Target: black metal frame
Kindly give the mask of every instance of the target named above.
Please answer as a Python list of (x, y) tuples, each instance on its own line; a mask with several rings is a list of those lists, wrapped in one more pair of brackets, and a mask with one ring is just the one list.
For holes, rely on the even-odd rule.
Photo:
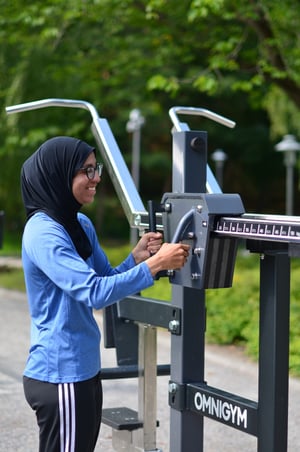
[[(174, 285), (172, 304), (182, 309), (182, 334), (179, 338), (172, 336), (170, 396), (169, 401), (171, 408), (171, 427), (170, 452), (181, 452), (185, 450), (196, 452), (203, 450), (203, 416), (208, 416), (258, 437), (258, 452), (285, 452), (287, 447), (288, 392), (289, 358), (289, 338), (290, 268), (289, 245), (280, 243), (248, 240), (248, 248), (253, 252), (261, 253), (260, 308), (259, 369), (259, 387), (258, 402), (241, 398), (237, 395), (226, 393), (218, 389), (208, 387), (204, 380), (205, 332), (205, 295), (203, 289), (195, 292), (191, 289)], [(182, 132), (185, 138), (180, 139), (182, 147), (177, 147), (178, 138), (174, 136), (173, 157), (176, 162), (180, 159), (185, 178), (173, 180), (173, 191), (183, 193), (187, 191), (201, 193), (204, 187), (202, 182), (191, 177), (197, 167), (205, 167), (206, 150), (201, 149), (201, 153), (194, 153), (192, 165), (190, 155), (193, 151), (191, 144), (196, 135), (187, 132)], [(200, 409), (201, 402), (195, 408), (195, 396), (198, 392), (200, 401), (202, 393), (213, 402), (233, 404), (243, 410), (242, 414), (247, 416), (247, 425), (238, 425), (226, 421), (219, 413), (213, 415)], [(201, 415), (199, 420), (197, 414)]]
[[(299, 256), (299, 250), (292, 236), (290, 245), (286, 236), (282, 238), (284, 243), (265, 239), (266, 235), (257, 238), (257, 233), (247, 240), (247, 247), (251, 252), (260, 254), (260, 317), (258, 395), (258, 401), (253, 401), (208, 385), (205, 379), (205, 338), (206, 322), (205, 291), (200, 282), (193, 287), (187, 280), (186, 270), (170, 275), (170, 281), (176, 282), (172, 285), (172, 302), (168, 303), (136, 296), (129, 297), (119, 303), (117, 312), (119, 319), (167, 328), (171, 333), (171, 375), (169, 385), (169, 404), (171, 409), (170, 444), (170, 452), (201, 452), (203, 448), (203, 418), (208, 417), (251, 435), (257, 436), (257, 452), (286, 452), (287, 445), (289, 350), (290, 255)], [(198, 194), (198, 198), (204, 201), (206, 195), (199, 195), (205, 188), (205, 173), (199, 178), (195, 178), (195, 168), (206, 168), (206, 136), (203, 132), (187, 131), (174, 133), (173, 156), (185, 177), (176, 176), (173, 180), (173, 191), (177, 195), (164, 195), (161, 206), (157, 206), (157, 210), (162, 213), (166, 240), (170, 242), (178, 223), (178, 212), (171, 212), (177, 201), (184, 203), (185, 212), (193, 205), (193, 193)], [(227, 227), (223, 232), (217, 231), (221, 216), (225, 212), (243, 216), (240, 205), (232, 202), (228, 195), (218, 195), (217, 209), (212, 202), (212, 220), (206, 236), (217, 236), (218, 241), (229, 240)], [(201, 234), (199, 223), (206, 223), (208, 206), (202, 217), (193, 221), (189, 218), (186, 223), (188, 227), (180, 239)], [(234, 265), (235, 253), (229, 253), (229, 261), (228, 266)], [(207, 269), (203, 266), (201, 277), (205, 281)], [(195, 140), (199, 134), (201, 146), (195, 147)], [(232, 236), (235, 240), (239, 237), (234, 229)], [(166, 224), (166, 216), (173, 225)], [(228, 201), (227, 207), (222, 204), (222, 196), (224, 202)], [(206, 252), (212, 253), (212, 248), (208, 247)], [(167, 210), (161, 207), (168, 203)], [(240, 238), (247, 236), (244, 231)], [(165, 366), (165, 374), (170, 370)], [(234, 411), (235, 416), (229, 416)], [(277, 219), (277, 226), (281, 222)], [(260, 221), (255, 218), (256, 224)]]
[[(206, 235), (201, 252), (218, 254), (214, 261), (207, 255), (208, 265), (197, 266), (201, 270), (194, 275), (200, 280), (195, 284), (185, 270), (168, 275), (172, 284), (172, 302), (169, 304), (136, 296), (128, 298), (106, 311), (105, 326), (105, 341), (107, 346), (116, 347), (119, 367), (115, 369), (104, 369), (103, 374), (110, 378), (119, 378), (137, 375), (138, 342), (146, 347), (150, 342), (154, 351), (155, 339), (153, 332), (147, 332), (147, 339), (143, 338), (136, 322), (168, 328), (171, 333), (171, 379), (169, 385), (169, 402), (171, 409), (170, 452), (201, 452), (203, 448), (203, 417), (207, 416), (250, 434), (257, 436), (258, 452), (285, 452), (287, 448), (288, 409), (289, 345), (290, 276), (290, 257), (300, 257), (300, 219), (295, 220), (291, 217), (273, 219), (260, 216), (242, 215), (241, 211), (228, 211), (221, 208), (213, 211), (216, 221), (208, 222), (203, 218), (203, 230), (198, 228), (195, 234)], [(222, 281), (207, 277), (207, 271), (219, 258), (220, 246), (224, 241), (231, 246), (236, 244), (231, 240), (239, 237), (248, 239), (248, 250), (261, 254), (260, 275), (259, 385), (257, 402), (208, 386), (204, 379), (206, 311), (205, 306), (205, 287), (209, 286), (206, 282), (211, 281), (212, 286), (221, 287)], [(183, 203), (193, 194), (220, 193), (220, 204), (228, 202), (207, 165), (207, 132), (189, 131), (188, 125), (178, 120), (177, 114), (194, 114), (206, 117), (229, 127), (234, 127), (234, 122), (206, 110), (187, 107), (175, 107), (169, 111), (175, 130), (173, 134), (173, 193), (179, 194)], [(99, 117), (94, 106), (84, 101), (61, 99), (47, 99), (5, 108), (8, 114), (54, 106), (87, 109), (93, 118), (92, 130), (130, 224), (140, 229), (154, 229), (153, 216), (145, 209), (106, 120)], [(155, 430), (156, 421), (145, 419), (143, 424), (132, 410), (122, 409), (109, 414), (112, 425), (129, 431), (146, 427), (148, 432)], [(156, 222), (155, 227), (164, 231), (167, 240), (182, 240), (181, 231), (176, 229), (179, 218), (172, 218), (172, 213), (164, 206), (154, 218), (168, 217), (167, 222), (176, 233), (169, 238), (164, 222)], [(191, 210), (185, 213), (184, 228), (193, 228), (199, 219)], [(148, 373), (152, 376), (169, 373), (169, 366), (149, 366)], [(234, 422), (224, 411), (231, 404), (239, 413), (239, 422)], [(226, 266), (234, 265), (235, 254), (233, 246), (226, 254)], [(254, 225), (264, 224), (261, 230), (256, 229), (250, 238), (247, 229), (252, 220)], [(205, 247), (212, 234), (218, 237), (213, 247)], [(231, 221), (230, 214), (241, 215), (241, 221)], [(222, 279), (230, 284), (232, 271)], [(123, 423), (124, 413), (134, 421)], [(0, 212), (0, 234), (4, 215)], [(145, 367), (146, 357), (142, 356)], [(222, 219), (223, 214), (230, 216)]]

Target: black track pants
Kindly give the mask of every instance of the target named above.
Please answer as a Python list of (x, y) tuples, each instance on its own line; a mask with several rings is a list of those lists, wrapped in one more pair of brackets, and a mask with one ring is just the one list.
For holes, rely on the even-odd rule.
[(36, 413), (37, 421), (39, 428), (39, 452), (90, 452), (94, 451), (98, 436), (101, 422), (102, 404), (102, 387), (100, 374), (92, 379), (76, 383), (71, 383), (53, 384), (25, 377), (23, 377), (23, 383), (25, 396), (27, 401), (31, 407)]

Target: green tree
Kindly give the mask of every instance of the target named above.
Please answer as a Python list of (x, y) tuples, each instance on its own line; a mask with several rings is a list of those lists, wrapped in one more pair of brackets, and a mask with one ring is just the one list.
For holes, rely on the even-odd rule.
[[(185, 47), (185, 51), (190, 49), (190, 58), (185, 54), (188, 62), (194, 61), (194, 65), (188, 64), (183, 74), (178, 73), (168, 77), (160, 72), (149, 81), (151, 87), (158, 87), (177, 92), (187, 84), (202, 92), (221, 95), (223, 89), (242, 90), (248, 93), (252, 101), (267, 108), (272, 120), (277, 126), (280, 115), (285, 128), (293, 126), (297, 130), (296, 125), (299, 121), (300, 95), (300, 39), (298, 29), (300, 17), (299, 2), (291, 0), (194, 0), (188, 3), (185, 14), (186, 22), (193, 30), (192, 38), (197, 42), (197, 46)], [(163, 0), (152, 0), (148, 5), (152, 20), (157, 22), (168, 13), (170, 2)], [(277, 99), (283, 97), (288, 106), (284, 105)], [(278, 132), (282, 133), (282, 125)]]
[[(238, 127), (234, 132), (219, 128), (210, 122), (203, 122), (203, 128), (208, 129), (210, 150), (220, 146), (230, 150), (230, 157), (227, 168), (228, 191), (239, 191), (252, 209), (261, 210), (268, 206), (279, 206), (282, 189), (274, 185), (274, 174), (282, 178), (280, 157), (271, 159), (272, 174), (265, 174), (265, 161), (270, 158), (273, 148), (270, 138), (270, 126), (274, 139), (285, 132), (297, 133), (297, 119), (299, 104), (299, 7), (293, 0), (196, 0), (179, 2), (170, 0), (79, 0), (32, 0), (29, 5), (19, 0), (12, 2), (0, 1), (0, 60), (1, 64), (0, 111), (0, 175), (1, 179), (0, 200), (13, 224), (19, 225), (23, 220), (20, 196), (11, 196), (11, 185), (18, 190), (19, 170), (24, 159), (47, 137), (56, 134), (75, 134), (92, 141), (89, 114), (83, 111), (59, 109), (55, 108), (7, 116), (4, 106), (50, 97), (81, 99), (94, 103), (100, 115), (107, 118), (126, 159), (130, 164), (130, 137), (126, 134), (125, 127), (130, 109), (139, 106), (147, 120), (143, 132), (141, 194), (146, 199), (160, 196), (170, 188), (171, 124), (167, 114), (169, 107), (176, 105), (203, 106), (238, 121)], [(109, 194), (112, 190), (108, 180), (104, 180), (104, 190)], [(199, 119), (191, 120), (191, 128), (199, 128)], [(118, 210), (118, 204), (112, 203), (112, 210)]]

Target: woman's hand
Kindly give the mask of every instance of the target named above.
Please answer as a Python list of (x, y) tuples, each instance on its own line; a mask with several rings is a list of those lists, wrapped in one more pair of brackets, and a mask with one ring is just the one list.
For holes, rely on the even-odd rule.
[(173, 270), (182, 268), (187, 261), (189, 253), (190, 246), (185, 244), (179, 243), (172, 244), (168, 243), (164, 243), (156, 254), (147, 259), (147, 263), (150, 269), (152, 276), (155, 276), (159, 271), (166, 270)]
[(179, 243), (174, 244), (168, 243), (162, 244), (162, 234), (158, 232), (150, 232), (144, 234), (132, 251), (136, 264), (145, 261), (149, 267), (152, 275), (155, 276), (159, 271), (166, 270), (181, 269), (186, 262), (189, 254), (190, 246), (185, 244)]
[(132, 251), (132, 253), (136, 263), (137, 264), (144, 261), (157, 252), (161, 248), (162, 242), (162, 234), (158, 232), (148, 232), (143, 235), (135, 247)]

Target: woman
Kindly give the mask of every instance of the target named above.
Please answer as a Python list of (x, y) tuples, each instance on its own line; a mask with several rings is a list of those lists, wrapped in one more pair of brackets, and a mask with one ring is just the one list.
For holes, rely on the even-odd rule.
[(79, 211), (81, 206), (92, 202), (96, 192), (96, 188), (101, 179), (102, 166), (96, 162), (95, 149), (79, 139), (68, 137), (56, 137), (45, 142), (23, 165), (21, 175), (22, 196), (27, 215), (22, 242), (22, 257), (31, 321), (31, 345), (23, 379), (25, 397), (36, 414), (39, 431), (39, 452), (89, 452), (94, 450), (101, 422), (102, 399), (100, 346), (100, 332), (93, 315), (93, 309), (101, 309), (131, 294), (137, 293), (153, 284), (155, 274), (162, 270), (181, 268), (187, 260), (189, 246), (182, 244), (162, 244), (161, 233), (145, 233), (129, 256), (117, 268), (112, 268), (98, 241), (95, 230), (90, 220)]

